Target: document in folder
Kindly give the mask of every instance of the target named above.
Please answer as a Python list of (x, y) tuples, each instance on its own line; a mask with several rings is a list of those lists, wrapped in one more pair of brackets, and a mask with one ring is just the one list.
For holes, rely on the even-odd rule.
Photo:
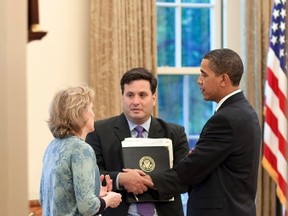
[[(140, 169), (148, 174), (155, 173), (167, 170), (173, 167), (173, 157), (172, 142), (170, 139), (162, 138), (126, 138), (122, 143), (122, 149), (124, 165), (125, 168)], [(158, 195), (154, 190), (149, 190), (142, 195), (132, 196), (128, 196), (128, 202), (150, 202), (173, 201), (173, 198), (166, 199), (164, 200), (160, 200)]]

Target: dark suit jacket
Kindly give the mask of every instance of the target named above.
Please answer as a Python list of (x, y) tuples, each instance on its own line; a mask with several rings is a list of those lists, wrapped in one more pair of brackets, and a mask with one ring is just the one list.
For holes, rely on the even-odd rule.
[(191, 154), (181, 161), (176, 168), (179, 178), (185, 183), (190, 185), (191, 189), (187, 206), (188, 209), (187, 216), (256, 216), (255, 203), (255, 197), (257, 186), (257, 173), (259, 162), (261, 135), (260, 127), (258, 117), (253, 109), (245, 98), (243, 93), (241, 92), (232, 96), (225, 101), (218, 110), (207, 122), (203, 128), (199, 140)]
[[(123, 113), (120, 115), (105, 120), (95, 121), (95, 131), (87, 135), (86, 141), (92, 146), (95, 151), (97, 159), (97, 164), (102, 174), (109, 174), (113, 181), (113, 183), (116, 183), (116, 176), (122, 171), (123, 165), (121, 141), (122, 141), (127, 137), (131, 137), (131, 133), (129, 129), (128, 123)], [(164, 203), (156, 203), (156, 208), (159, 216), (183, 216), (182, 204), (180, 194), (186, 192), (188, 188), (187, 186), (180, 182), (174, 168), (173, 168), (162, 173), (158, 173), (151, 176), (155, 186), (156, 186), (159, 197), (164, 199), (173, 196), (174, 196), (176, 201)], [(172, 140), (173, 148), (174, 166), (188, 154), (188, 144), (186, 135), (183, 127), (173, 124), (164, 122), (163, 120), (157, 119), (152, 117), (148, 137), (151, 138), (169, 138)], [(106, 209), (103, 215), (116, 216), (126, 216), (128, 211), (129, 205), (126, 201), (127, 192), (123, 190), (119, 191), (122, 195), (122, 203), (115, 209), (110, 208)], [(114, 184), (112, 188), (116, 188)]]

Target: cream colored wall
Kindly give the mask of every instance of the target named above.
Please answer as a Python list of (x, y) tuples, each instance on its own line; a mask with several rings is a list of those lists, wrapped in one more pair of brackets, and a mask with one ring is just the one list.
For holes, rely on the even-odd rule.
[(0, 133), (0, 169), (1, 173), (0, 182), (0, 216), (19, 216), (28, 215), (27, 194), (27, 115), (26, 69), (26, 63), (27, 9), (26, 2), (15, 0), (1, 0), (0, 3), (0, 112), (1, 116)]
[(63, 87), (82, 84), (88, 82), (89, 59), (89, 1), (61, 0), (51, 0), (47, 1), (39, 0), (40, 25), (43, 30), (48, 32), (46, 36), (41, 40), (28, 43), (27, 48), (27, 105), (28, 111), (27, 113), (28, 123), (28, 192), (29, 200), (39, 198), (39, 187), (42, 165), (42, 157), (45, 149), (52, 137), (46, 123), (48, 116), (48, 110), (50, 102), (55, 92)]

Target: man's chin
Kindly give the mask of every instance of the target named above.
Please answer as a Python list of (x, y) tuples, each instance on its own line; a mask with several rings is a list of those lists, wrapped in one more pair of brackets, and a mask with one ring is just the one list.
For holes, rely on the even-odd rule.
[(136, 123), (137, 122), (138, 123), (143, 121), (144, 117), (144, 116), (138, 113), (130, 113), (129, 118), (135, 122)]
[(136, 120), (139, 120), (143, 118), (143, 116), (138, 114), (133, 113), (133, 114), (130, 115), (130, 117)]
[(212, 101), (210, 100), (212, 99), (207, 96), (203, 95), (203, 99), (206, 101)]

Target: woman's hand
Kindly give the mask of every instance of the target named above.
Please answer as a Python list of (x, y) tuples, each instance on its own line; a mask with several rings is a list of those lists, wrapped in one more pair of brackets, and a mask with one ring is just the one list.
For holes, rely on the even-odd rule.
[[(113, 187), (113, 183), (112, 180), (109, 175), (105, 175), (104, 177), (103, 173), (100, 177), (101, 186), (100, 193), (100, 197), (106, 196), (107, 192), (112, 191)], [(102, 184), (105, 177), (106, 185), (107, 186), (103, 186)]]
[(106, 193), (106, 196), (102, 197), (104, 200), (106, 204), (106, 208), (108, 207), (115, 208), (121, 203), (122, 199), (122, 197), (120, 193), (118, 193), (110, 191)]

